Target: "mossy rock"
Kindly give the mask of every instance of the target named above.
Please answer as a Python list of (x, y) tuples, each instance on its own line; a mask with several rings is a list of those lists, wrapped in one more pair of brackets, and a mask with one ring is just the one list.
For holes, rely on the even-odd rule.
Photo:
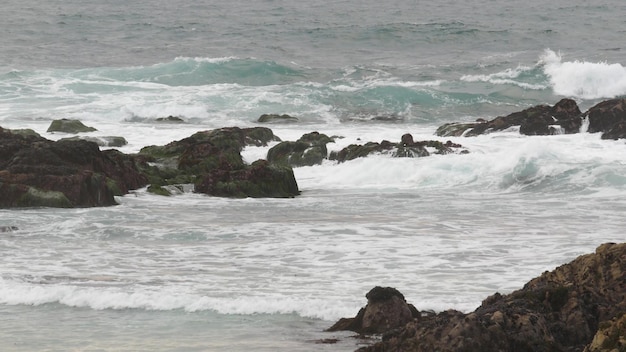
[(28, 191), (20, 197), (17, 203), (17, 207), (45, 207), (70, 208), (74, 206), (67, 197), (62, 192), (54, 191), (45, 191), (37, 189), (33, 187), (29, 187)]
[(320, 164), (328, 157), (327, 143), (334, 142), (334, 140), (326, 135), (316, 132), (312, 132), (304, 135), (295, 142), (282, 142), (273, 147), (268, 151), (267, 160), (272, 163), (277, 164), (288, 165), (292, 167), (311, 166)]
[(293, 171), (290, 167), (286, 166), (271, 164), (265, 160), (258, 160), (251, 165), (241, 170), (230, 171), (218, 170), (203, 176), (195, 185), (196, 192), (222, 197), (243, 198), (247, 197), (260, 198), (268, 197), (275, 198), (289, 198), (294, 197), (300, 193), (295, 178)]
[(258, 118), (257, 122), (266, 123), (294, 123), (299, 121), (300, 120), (296, 117), (285, 114), (263, 114)]
[(32, 137), (41, 137), (41, 135), (31, 129), (10, 129), (12, 130), (8, 130), (13, 134), (19, 135), (27, 137), (29, 136)]
[(64, 119), (58, 120), (53, 120), (47, 131), (48, 132), (61, 132), (75, 134), (85, 132), (89, 132), (98, 131), (95, 128), (86, 126), (82, 122), (78, 120)]

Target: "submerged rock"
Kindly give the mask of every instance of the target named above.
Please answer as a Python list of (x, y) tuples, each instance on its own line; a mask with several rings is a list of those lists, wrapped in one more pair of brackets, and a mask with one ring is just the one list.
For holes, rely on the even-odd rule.
[(165, 123), (185, 123), (184, 119), (183, 119), (180, 117), (170, 115), (170, 116), (158, 118), (155, 120), (156, 122)]
[(85, 132), (89, 132), (98, 131), (95, 128), (86, 126), (79, 120), (65, 119), (60, 119), (58, 120), (53, 120), (47, 131), (48, 132), (61, 132), (75, 134)]
[[(481, 306), (471, 313), (467, 314), (452, 310), (430, 315), (419, 314), (417, 319), (413, 319), (399, 329), (388, 331), (379, 343), (358, 350), (362, 352), (387, 351), (426, 352), (437, 351), (493, 352), (508, 351), (532, 351), (536, 352), (571, 351), (581, 351), (587, 347), (588, 351), (618, 350), (624, 335), (623, 315), (626, 311), (626, 243), (620, 244), (609, 243), (598, 247), (595, 253), (581, 256), (573, 261), (530, 281), (521, 289), (506, 295), (495, 294), (484, 300)], [(597, 349), (598, 342), (606, 350)]]

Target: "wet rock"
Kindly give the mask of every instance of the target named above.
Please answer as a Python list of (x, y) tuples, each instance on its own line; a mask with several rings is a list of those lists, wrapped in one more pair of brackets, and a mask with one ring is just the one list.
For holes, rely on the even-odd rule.
[(321, 164), (327, 157), (328, 153), (326, 144), (335, 141), (326, 135), (316, 132), (312, 132), (304, 135), (295, 142), (287, 141), (282, 142), (273, 147), (268, 151), (267, 160), (272, 163), (287, 165), (294, 167), (309, 166)]
[(165, 123), (185, 123), (185, 121), (180, 117), (170, 115), (170, 116), (158, 118), (157, 117), (156, 122)]
[(292, 123), (297, 122), (300, 120), (296, 117), (285, 114), (279, 115), (281, 114), (263, 114), (258, 118), (257, 122), (266, 123)]
[(200, 132), (181, 140), (172, 142), (164, 146), (151, 146), (143, 148), (139, 155), (145, 157), (142, 169), (149, 177), (151, 186), (148, 190), (156, 194), (168, 195), (172, 193), (168, 186), (183, 184), (194, 184), (194, 191), (214, 196), (227, 197), (293, 197), (299, 194), (291, 166), (270, 165), (265, 161), (258, 161), (250, 165), (245, 164), (241, 155), (242, 150), (246, 145), (261, 146), (266, 145), (271, 141), (278, 140), (270, 129), (261, 127), (245, 129), (232, 127)]
[(602, 132), (601, 139), (616, 139), (626, 137), (626, 99), (621, 98), (604, 101), (590, 108), (585, 114), (589, 121), (588, 133)]
[[(472, 313), (466, 314), (455, 311), (445, 311), (432, 316), (422, 316), (400, 328), (383, 335), (383, 341), (374, 345), (360, 349), (358, 351), (443, 351), (492, 352), (501, 351), (581, 351), (592, 342), (598, 331), (613, 331), (610, 336), (621, 335), (620, 324), (614, 330), (601, 330), (609, 326), (602, 322), (622, 317), (626, 308), (626, 244), (610, 244), (598, 247), (595, 253), (582, 256), (569, 263), (528, 282), (523, 288), (508, 295), (496, 294), (484, 300), (481, 306)], [(620, 341), (614, 336), (610, 341)]]
[(65, 138), (61, 140), (78, 140), (80, 139), (96, 143), (99, 147), (122, 147), (128, 144), (128, 143), (124, 137), (114, 136), (103, 136), (101, 137), (85, 136)]
[(362, 145), (352, 144), (339, 151), (334, 151), (330, 153), (329, 160), (335, 160), (342, 162), (368, 156), (375, 153), (389, 154), (394, 157), (424, 157), (433, 154), (467, 153), (460, 144), (452, 143), (450, 140), (445, 143), (438, 141), (430, 140), (414, 142), (412, 134), (404, 134), (399, 143), (393, 143), (385, 140), (379, 143), (375, 142), (369, 142)]
[(290, 167), (272, 164), (265, 160), (257, 160), (249, 166), (241, 169), (234, 170), (216, 169), (200, 176), (195, 185), (196, 192), (204, 193), (213, 196), (243, 198), (248, 197), (259, 198), (263, 197), (282, 198), (290, 198), (299, 195), (299, 189), (293, 171)]
[(402, 294), (394, 288), (376, 286), (365, 295), (368, 301), (366, 306), (359, 311), (356, 317), (352, 318), (343, 318), (326, 331), (335, 331), (348, 330), (363, 334), (380, 334), (403, 326), (418, 316), (418, 312), (413, 306), (408, 304)]
[(79, 120), (67, 119), (60, 119), (58, 120), (53, 120), (47, 131), (48, 132), (61, 132), (75, 134), (85, 132), (89, 132), (98, 131), (95, 128), (86, 126)]
[(506, 130), (510, 128), (519, 126), (520, 133), (526, 135), (551, 135), (563, 133), (569, 134), (574, 133), (578, 133), (582, 124), (582, 118), (581, 113), (575, 101), (568, 99), (563, 99), (553, 106), (541, 105), (536, 106), (504, 116), (500, 116), (488, 121), (483, 120), (472, 123), (449, 123), (441, 126), (436, 130), (436, 135), (441, 136), (474, 136), (487, 133)]
[(18, 231), (19, 229), (18, 227), (14, 226), (0, 226), (0, 233), (4, 233)]
[(146, 184), (147, 179), (137, 170), (134, 158), (115, 151), (102, 152), (95, 143), (82, 140), (73, 141), (63, 140), (54, 142), (38, 136), (14, 134), (0, 128), (0, 207), (83, 207), (116, 205), (114, 196), (128, 193), (129, 189), (139, 188)]

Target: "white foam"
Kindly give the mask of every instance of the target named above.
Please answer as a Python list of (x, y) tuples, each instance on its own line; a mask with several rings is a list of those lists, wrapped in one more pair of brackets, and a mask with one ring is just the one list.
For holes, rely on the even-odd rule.
[(507, 85), (505, 84), (514, 85), (526, 89), (535, 90), (539, 90), (547, 88), (547, 86), (543, 84), (534, 84), (520, 81), (518, 78), (522, 75), (530, 71), (534, 70), (534, 67), (524, 66), (518, 66), (517, 68), (511, 69), (510, 68), (503, 71), (485, 75), (463, 75), (460, 79), (466, 82), (486, 82), (497, 85)]
[(561, 55), (551, 50), (547, 49), (542, 56), (540, 61), (543, 65), (543, 70), (549, 77), (551, 85), (555, 93), (563, 96), (586, 99), (611, 98), (626, 94), (626, 67), (618, 63), (595, 62), (577, 61), (564, 61)]

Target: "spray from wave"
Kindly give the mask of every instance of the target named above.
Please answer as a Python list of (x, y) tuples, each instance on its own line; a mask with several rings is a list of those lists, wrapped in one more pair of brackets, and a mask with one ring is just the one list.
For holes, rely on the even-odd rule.
[(542, 65), (544, 73), (548, 76), (551, 86), (556, 94), (564, 96), (585, 99), (613, 98), (622, 95), (626, 94), (626, 68), (620, 64), (596, 63), (581, 61), (563, 61), (560, 54), (548, 49), (546, 49), (540, 59), (540, 65)]

